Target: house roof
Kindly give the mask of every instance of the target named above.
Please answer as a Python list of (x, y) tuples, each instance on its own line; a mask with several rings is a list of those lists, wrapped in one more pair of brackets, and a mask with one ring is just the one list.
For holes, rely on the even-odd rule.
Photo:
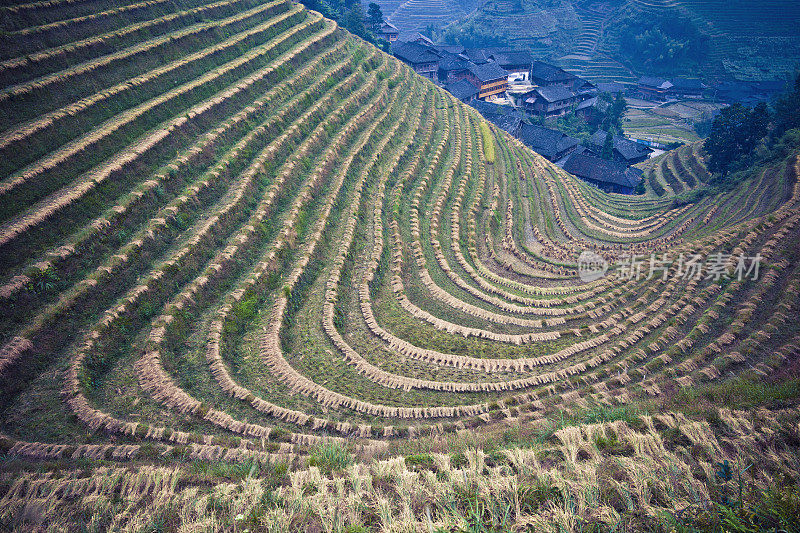
[(445, 51), (442, 51), (438, 53), (440, 57), (439, 68), (441, 70), (447, 71), (462, 70), (466, 70), (470, 67), (470, 62), (459, 55)]
[(408, 42), (396, 41), (392, 47), (392, 53), (398, 58), (412, 64), (417, 64), (434, 62), (438, 62), (440, 58), (435, 52), (428, 47), (414, 42)]
[(484, 117), (488, 114), (499, 114), (504, 115), (508, 114), (517, 115), (521, 115), (517, 110), (511, 107), (480, 100), (471, 104), (471, 106), (480, 112)]
[(589, 154), (572, 154), (564, 164), (563, 169), (568, 172), (582, 178), (604, 183), (608, 183), (633, 189), (640, 183), (643, 172), (641, 170), (628, 166), (624, 163), (605, 160)]
[(576, 106), (576, 110), (581, 110), (589, 108), (595, 106), (598, 100), (597, 97), (593, 97), (579, 103), (577, 107)]
[(533, 150), (549, 159), (553, 159), (562, 152), (578, 145), (578, 139), (569, 136), (559, 131), (536, 125), (523, 124), (520, 129), (519, 134), (519, 139)]
[(560, 85), (554, 85), (556, 86), (540, 87), (533, 90), (538, 96), (551, 103), (566, 100), (575, 97), (575, 93)]
[(513, 136), (517, 135), (520, 128), (524, 123), (520, 117), (512, 115), (490, 114), (485, 116), (485, 118), (500, 128)]
[(437, 44), (430, 47), (440, 53), (445, 52), (456, 55), (462, 54), (465, 51), (465, 47), (458, 45), (441, 45)]
[(474, 63), (479, 64), (484, 64), (489, 62), (489, 54), (486, 50), (482, 49), (470, 48), (472, 49), (466, 49), (461, 53)]
[(482, 82), (486, 82), (507, 77), (508, 72), (495, 63), (485, 63), (483, 64), (473, 64), (469, 66), (469, 70)]
[[(621, 136), (614, 135), (612, 138), (613, 149), (619, 153), (625, 160), (635, 160), (650, 154), (652, 150), (646, 146)], [(590, 141), (597, 148), (602, 149), (608, 133), (602, 130), (599, 130), (591, 136)]]
[(687, 78), (674, 78), (671, 82), (673, 86), (678, 89), (685, 89), (702, 90), (708, 87), (699, 79)]
[(479, 89), (475, 85), (464, 79), (454, 82), (446, 84), (446, 88), (452, 95), (461, 100), (477, 95), (479, 93)]
[(503, 130), (516, 137), (519, 129), (523, 122), (524, 114), (513, 107), (477, 100), (469, 104), (474, 108), (479, 111), (484, 118), (496, 125)]
[(639, 79), (639, 85), (648, 87), (656, 89), (668, 89), (672, 87), (672, 83), (668, 81), (660, 78), (644, 76)]
[(509, 50), (507, 51), (499, 51), (491, 53), (490, 58), (494, 60), (499, 65), (504, 68), (520, 66), (527, 68), (531, 66), (534, 61), (533, 57), (529, 51)]
[(551, 82), (557, 82), (572, 81), (578, 77), (552, 65), (539, 61), (533, 61), (531, 68), (531, 78)]
[(580, 83), (576, 85), (572, 85), (575, 91), (580, 94), (596, 94), (598, 91), (597, 86), (586, 80), (581, 79), (576, 77), (576, 78)]
[(383, 33), (398, 33), (399, 35), (399, 30), (397, 27), (390, 23), (386, 21), (384, 21), (380, 27), (380, 31)]
[(409, 32), (401, 32), (397, 40), (408, 43), (414, 42), (421, 41), (430, 46), (433, 46), (433, 41), (419, 32), (415, 31)]
[(616, 93), (625, 92), (626, 88), (624, 85), (618, 82), (613, 81), (611, 82), (601, 82), (597, 83), (597, 89), (601, 92)]

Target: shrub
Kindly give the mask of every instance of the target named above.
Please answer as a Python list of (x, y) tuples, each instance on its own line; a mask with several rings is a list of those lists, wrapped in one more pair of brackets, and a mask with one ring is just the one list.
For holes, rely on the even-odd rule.
[(419, 454), (415, 455), (406, 456), (405, 459), (406, 466), (415, 471), (424, 470), (429, 470), (435, 472), (438, 470), (433, 459), (433, 457), (428, 454)]
[(341, 471), (348, 467), (353, 461), (353, 455), (346, 447), (336, 442), (325, 442), (311, 450), (308, 461), (308, 466), (316, 466), (323, 472), (327, 474)]
[(275, 442), (285, 442), (289, 441), (290, 437), (289, 432), (284, 429), (280, 428), (273, 428), (269, 434), (269, 439)]

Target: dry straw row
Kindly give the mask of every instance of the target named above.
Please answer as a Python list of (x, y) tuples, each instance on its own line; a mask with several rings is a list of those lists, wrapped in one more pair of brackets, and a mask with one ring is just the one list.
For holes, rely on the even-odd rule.
[[(157, 189), (168, 184), (174, 174), (184, 174), (195, 165), (211, 156), (214, 150), (232, 130), (243, 127), (262, 108), (281, 99), (290, 87), (300, 88), (301, 83), (311, 81), (322, 66), (339, 58), (344, 49), (344, 42), (340, 42), (310, 62), (291, 83), (281, 82), (216, 128), (201, 136), (194, 145), (168, 165), (167, 170), (158, 173), (142, 183), (123, 199), (122, 203), (116, 205), (88, 224), (77, 239), (48, 251), (24, 274), (17, 275), (0, 288), (0, 299), (10, 300), (29, 284), (31, 274), (42, 273), (68, 259), (99, 237), (115, 232), (128, 214), (150, 199)], [(184, 193), (152, 217), (151, 221), (155, 223), (144, 234), (148, 240), (156, 239), (160, 232), (166, 228), (165, 221), (196, 205), (206, 190), (211, 190), (227, 175), (219, 164), (206, 178), (190, 185)], [(314, 44), (333, 35), (335, 27), (331, 25), (320, 33), (320, 41), (308, 40), (291, 52), (272, 62), (268, 68), (243, 81), (224, 93), (227, 99), (246, 89), (262, 75), (267, 76), (282, 66), (292, 64), (310, 52)], [(229, 160), (242, 150), (249, 140), (268, 133), (268, 124), (253, 129), (227, 153), (225, 160)], [(298, 106), (297, 97), (271, 117), (271, 124), (290, 115), (291, 110)], [(349, 63), (341, 63), (331, 74), (342, 73)], [(130, 251), (122, 251), (122, 255), (130, 255)]]
[[(32, 81), (19, 84), (0, 90), (0, 105), (9, 100), (37, 91), (54, 91), (61, 87), (67, 87), (78, 77), (97, 75), (100, 69), (114, 68), (118, 63), (136, 60), (137, 56), (154, 53), (153, 51), (176, 40), (208, 32), (212, 28), (218, 28), (222, 31), (238, 22), (249, 18), (268, 19), (281, 12), (277, 8), (288, 9), (289, 5), (285, 0), (276, 0), (250, 11), (244, 12), (211, 24), (196, 25), (183, 30), (142, 42), (117, 52), (101, 56), (95, 59), (83, 62), (77, 66), (36, 78)], [(27, 131), (23, 129), (9, 132), (0, 137), (0, 149), (4, 149), (10, 140), (18, 139), (22, 132)], [(208, 48), (210, 54), (217, 52), (219, 44)], [(177, 66), (189, 64), (182, 59), (174, 62)], [(204, 57), (207, 53), (196, 57)]]
[[(116, 278), (127, 266), (130, 259), (157, 242), (160, 237), (167, 229), (169, 220), (185, 210), (195, 207), (199, 197), (207, 188), (212, 187), (221, 179), (227, 179), (226, 159), (215, 166), (202, 181), (190, 187), (189, 194), (181, 195), (159, 212), (137, 236), (104, 264), (99, 267), (88, 277), (76, 285), (74, 290), (61, 297), (55, 306), (49, 307), (23, 330), (21, 337), (33, 340), (59, 316), (64, 315), (83, 301), (87, 300), (93, 293), (114, 282)], [(261, 166), (280, 152), (280, 146), (299, 135), (299, 128), (290, 128), (272, 143), (272, 150), (262, 153), (256, 160), (256, 164), (252, 168), (248, 178), (234, 182), (231, 187), (244, 187), (246, 191), (251, 187)], [(24, 349), (20, 349), (20, 344), (16, 342), (15, 347), (4, 347), (2, 353), (8, 354), (6, 368), (25, 354), (33, 346), (26, 344)], [(175, 163), (175, 168), (189, 164), (194, 157), (202, 157), (208, 149), (199, 147), (189, 155)], [(300, 117), (308, 117), (322, 112), (331, 96), (320, 100)], [(99, 219), (92, 224), (92, 231), (105, 232), (111, 223), (104, 219)], [(240, 141), (230, 154), (231, 158), (246, 147), (247, 139)], [(262, 126), (252, 130), (250, 137), (267, 133), (268, 129)], [(218, 129), (210, 135), (210, 140), (225, 134), (224, 129)], [(276, 118), (292, 111), (293, 107), (287, 106)], [(239, 201), (247, 198), (240, 188)], [(245, 120), (248, 115), (240, 115), (237, 120)], [(331, 33), (322, 34), (321, 39), (326, 39)], [(329, 31), (334, 32), (334, 26), (330, 25)]]
[[(332, 429), (342, 433), (348, 434), (355, 428), (349, 424), (318, 417), (312, 418), (304, 413), (287, 409), (265, 401), (234, 382), (222, 360), (220, 347), (223, 331), (224, 322), (231, 310), (234, 302), (243, 297), (248, 292), (244, 287), (234, 291), (232, 301), (224, 306), (218, 314), (218, 318), (212, 323), (206, 355), (208, 361), (211, 367), (211, 371), (223, 389), (229, 394), (241, 400), (246, 400), (256, 409), (268, 415), (302, 425), (312, 422), (315, 430), (322, 429)], [(394, 135), (401, 123), (405, 124), (405, 121), (395, 121), (394, 126), (388, 135), (381, 141), (381, 145), (385, 145)], [(362, 170), (362, 181), (378, 159), (381, 150), (376, 150), (372, 162)], [(355, 207), (351, 205), (351, 212), (345, 218), (348, 222), (347, 231), (351, 231), (350, 227), (355, 225), (356, 219), (352, 211)], [(369, 427), (364, 426), (357, 428), (361, 436), (366, 438), (372, 433)], [(339, 270), (344, 260), (341, 254), (334, 263), (334, 269), (338, 264)], [(256, 285), (255, 276), (252, 283), (245, 283), (248, 288)], [(384, 117), (389, 117), (390, 107), (387, 107)], [(417, 85), (414, 90), (419, 90), (421, 86)], [(261, 275), (262, 271), (258, 271), (256, 275)], [(407, 111), (412, 108), (408, 106)], [(396, 158), (400, 157), (399, 152)]]
[[(88, 353), (95, 348), (95, 340), (100, 338), (101, 332), (109, 327), (124, 310), (124, 307), (108, 311), (106, 316), (81, 350), (73, 358), (65, 387), (65, 393), (71, 406), (75, 409), (79, 407), (84, 410), (91, 410), (87, 414), (96, 419), (100, 418), (104, 420), (104, 426), (112, 431), (117, 427), (110, 428), (107, 421), (110, 417), (106, 414), (89, 407), (79, 383), (79, 375), (83, 361)], [(291, 127), (270, 144), (270, 149), (263, 151), (250, 166), (243, 179), (250, 182), (258, 175), (263, 164), (275, 157), (281, 144), (297, 134)], [(307, 118), (317, 112), (322, 110), (327, 103), (327, 99), (321, 99), (316, 106), (308, 110), (301, 118)], [(149, 290), (145, 286), (141, 286), (128, 294), (128, 301), (140, 297)], [(197, 405), (190, 398), (182, 397), (179, 402), (181, 406), (196, 409)], [(274, 187), (268, 195), (268, 203), (273, 201), (277, 191)], [(158, 271), (153, 275), (153, 279), (157, 280), (161, 278), (163, 271)], [(234, 422), (230, 420), (216, 420), (231, 426)], [(351, 100), (359, 96), (362, 92), (357, 92), (352, 95)], [(191, 251), (191, 242), (183, 250)], [(264, 431), (257, 428), (252, 428), (255, 432), (263, 433)], [(76, 412), (80, 419), (86, 421), (80, 412)], [(174, 439), (179, 432), (173, 432), (170, 437)], [(280, 176), (275, 183), (282, 183)], [(245, 195), (239, 194), (240, 200)], [(284, 173), (283, 180), (288, 176)], [(332, 116), (327, 120), (333, 120)]]
[[(155, 320), (155, 324), (162, 324), (151, 331), (149, 343), (154, 349), (146, 353), (136, 364), (141, 386), (157, 400), (172, 408), (185, 412), (198, 413), (202, 407), (199, 401), (193, 399), (175, 384), (161, 365), (159, 349), (164, 340), (163, 329), (168, 328), (174, 317), (168, 313)], [(271, 214), (276, 192), (280, 190), (284, 181), (293, 173), (285, 167), (262, 203), (242, 230), (241, 235), (230, 239), (233, 244), (221, 251), (208, 267), (206, 274), (187, 287), (168, 309), (182, 309), (198, 299), (196, 293), (212, 276), (225, 277), (247, 242), (252, 242), (258, 236), (255, 228)], [(289, 213), (273, 254), (285, 246), (293, 247), (294, 238), (292, 231), (301, 210), (312, 197), (311, 191), (318, 189), (327, 177), (337, 156), (344, 143), (381, 106), (373, 104), (371, 113), (362, 111), (358, 117), (348, 122), (346, 127), (328, 147), (325, 154), (324, 163), (317, 168), (299, 194)], [(210, 409), (203, 417), (234, 432), (260, 437), (269, 437), (269, 429), (236, 421), (226, 413)], [(374, 89), (374, 73), (370, 84), (365, 84), (362, 90), (353, 94), (351, 100), (355, 102), (367, 95), (367, 90)], [(318, 136), (312, 133), (307, 141), (297, 152), (297, 157), (301, 159)], [(327, 202), (329, 212), (343, 180), (342, 178)], [(377, 125), (373, 124), (363, 136), (362, 145)], [(312, 435), (301, 439), (315, 441), (321, 439)], [(314, 132), (322, 132), (326, 124), (321, 124)], [(320, 224), (324, 225), (327, 216), (320, 218)], [(381, 103), (383, 96), (373, 103)], [(321, 231), (316, 236), (317, 240), (321, 235)]]
[(65, 64), (73, 64), (81, 57), (85, 57), (95, 48), (102, 48), (107, 42), (121, 40), (139, 35), (154, 34), (158, 33), (160, 28), (168, 28), (185, 20), (189, 21), (196, 20), (201, 14), (211, 19), (219, 11), (226, 7), (231, 8), (247, 0), (221, 0), (214, 3), (172, 13), (166, 14), (162, 17), (128, 25), (101, 35), (93, 35), (84, 39), (69, 42), (63, 45), (50, 48), (21, 57), (0, 61), (0, 76), (5, 75), (11, 77), (14, 71), (24, 69), (29, 72), (36, 72), (36, 66), (42, 64), (51, 64), (58, 66)]
[[(183, 115), (134, 144), (131, 148), (113, 157), (108, 163), (87, 173), (77, 182), (40, 201), (28, 211), (0, 226), (0, 246), (6, 245), (26, 231), (43, 223), (66, 207), (79, 200), (102, 183), (128, 171), (131, 164), (139, 160), (141, 156), (169, 141), (171, 137), (189, 127), (197, 119), (225, 102), (223, 95), (199, 105), (191, 116)], [(305, 22), (294, 26), (290, 32), (277, 41), (273, 41), (265, 48), (256, 49), (219, 68), (185, 85), (163, 94), (134, 110), (122, 114), (127, 117), (142, 113), (145, 108), (170, 101), (233, 70), (239, 66), (251, 61), (291, 37), (319, 27), (323, 20), (321, 16), (311, 14)], [(43, 173), (56, 170), (63, 161), (87, 150), (110, 130), (118, 129), (122, 123), (115, 121), (109, 125), (94, 132), (71, 147), (60, 150), (19, 177), (8, 182), (11, 189), (2, 189), (6, 194), (18, 185), (36, 179)]]

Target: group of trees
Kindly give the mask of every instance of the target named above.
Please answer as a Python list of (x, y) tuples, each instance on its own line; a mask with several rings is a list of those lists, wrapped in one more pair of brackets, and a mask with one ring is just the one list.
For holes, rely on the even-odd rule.
[(790, 88), (776, 100), (772, 108), (763, 102), (751, 108), (737, 103), (721, 110), (712, 123), (710, 133), (703, 146), (708, 156), (708, 167), (711, 172), (718, 173), (720, 181), (725, 182), (730, 171), (745, 167), (758, 157), (764, 159), (771, 156), (784, 157), (789, 149), (798, 148), (800, 137), (800, 73)]
[(454, 24), (446, 27), (438, 37), (447, 44), (454, 45), (460, 45), (469, 48), (494, 47), (507, 47), (511, 45), (503, 32), (501, 27), (492, 28), (488, 28), (483, 24), (479, 23), (474, 20), (470, 20), (460, 24)]
[(617, 42), (621, 56), (637, 71), (648, 72), (659, 74), (672, 74), (677, 71), (686, 70), (695, 70), (698, 65), (704, 62), (709, 51), (709, 38), (701, 33), (691, 20), (675, 13), (664, 14), (648, 13), (631, 13), (621, 19), (613, 31), (617, 36)]
[(732, 164), (745, 155), (752, 152), (756, 146), (767, 134), (770, 116), (770, 111), (766, 104), (762, 102), (753, 108), (747, 107), (737, 103), (721, 110), (720, 114), (713, 120), (710, 135), (703, 145), (709, 156), (708, 167), (710, 171), (719, 173), (725, 178)]
[(588, 120), (590, 127), (595, 130), (600, 129), (613, 134), (619, 135), (623, 135), (623, 129), (622, 122), (628, 107), (625, 99), (621, 93), (617, 93), (616, 96), (606, 92), (602, 92), (598, 94), (598, 103), (595, 107), (595, 111)]
[(352, 33), (388, 52), (389, 44), (384, 40), (376, 37), (384, 20), (384, 16), (379, 5), (373, 2), (369, 3), (366, 13), (360, 0), (301, 0), (306, 7), (321, 12), (325, 17), (335, 20), (343, 27)]

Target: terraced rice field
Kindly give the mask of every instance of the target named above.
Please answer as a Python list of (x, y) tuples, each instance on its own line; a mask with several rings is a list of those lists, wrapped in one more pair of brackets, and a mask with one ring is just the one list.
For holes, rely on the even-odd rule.
[(705, 158), (702, 150), (703, 142), (699, 141), (662, 154), (637, 165), (644, 173), (646, 188), (656, 196), (661, 197), (680, 194), (695, 188), (708, 180), (711, 176), (706, 167)]
[(440, 28), (463, 17), (466, 13), (464, 7), (457, 3), (448, 2), (444, 0), (407, 0), (398, 5), (393, 11), (387, 13), (387, 20), (394, 25), (401, 31), (425, 31), (430, 26)]
[[(288, 1), (223, 0), (212, 4), (145, 2), (99, 11), (97, 2), (67, 1), (4, 6), (8, 29), (0, 71), (0, 315), (3, 467), (0, 472), (0, 522), (11, 527), (138, 529), (161, 517), (172, 527), (242, 530), (244, 523), (290, 531), (309, 523), (331, 532), (355, 524), (375, 530), (463, 527), (447, 496), (472, 478), (490, 498), (507, 501), (520, 485), (558, 478), (560, 500), (534, 499), (510, 511), (514, 524), (540, 531), (569, 518), (556, 507), (565, 497), (576, 503), (573, 514), (613, 525), (629, 505), (585, 494), (608, 465), (598, 435), (626, 448), (616, 490), (644, 513), (680, 508), (693, 493), (708, 494), (715, 460), (740, 460), (754, 439), (768, 447), (786, 419), (797, 427), (798, 407), (754, 413), (720, 409), (718, 427), (670, 411), (636, 417), (640, 424), (597, 421), (558, 426), (538, 449), (517, 446), (488, 458), (479, 444), (492, 433), (543, 427), (552, 414), (618, 409), (738, 375), (772, 376), (798, 355), (800, 272), (797, 246), (800, 194), (796, 156), (718, 197), (673, 209), (672, 195), (706, 180), (707, 173), (693, 146), (666, 155), (652, 171), (664, 190), (638, 198), (604, 194), (550, 164), (394, 59), (337, 28), (335, 23)], [(635, 280), (611, 274), (590, 282), (579, 280), (577, 258), (588, 249), (618, 266), (625, 254), (727, 253), (731, 269), (740, 254), (764, 257), (759, 281), (669, 276)], [(788, 450), (777, 448), (762, 459), (753, 481), (761, 488), (799, 470)], [(317, 455), (328, 446), (346, 446), (359, 460), (337, 476), (320, 470)], [(245, 464), (240, 484), (203, 482), (204, 463)], [(432, 454), (420, 463), (403, 457), (426, 447)], [(20, 460), (46, 465), (20, 469)]]
[(769, 0), (759, 3), (756, 9), (751, 2), (711, 0), (631, 0), (625, 4), (639, 12), (664, 15), (670, 13), (677, 14), (692, 21), (700, 31), (708, 37), (710, 48), (706, 66), (709, 75), (717, 74), (741, 80), (764, 80), (783, 79), (794, 70), (800, 38), (797, 32), (797, 22), (800, 18), (800, 10), (796, 2), (781, 0)]

